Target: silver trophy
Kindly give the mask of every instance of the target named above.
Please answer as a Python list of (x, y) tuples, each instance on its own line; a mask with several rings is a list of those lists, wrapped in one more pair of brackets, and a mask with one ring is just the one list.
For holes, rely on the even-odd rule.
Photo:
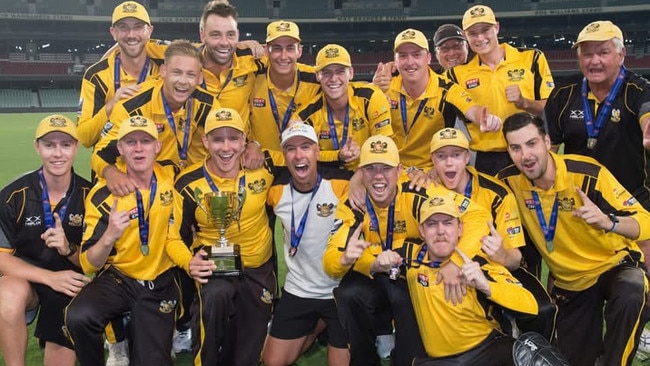
[(209, 192), (202, 195), (201, 199), (197, 201), (206, 214), (209, 224), (217, 229), (219, 233), (219, 238), (215, 244), (203, 247), (208, 254), (208, 259), (212, 260), (217, 267), (210, 278), (227, 277), (234, 277), (242, 275), (242, 267), (239, 244), (230, 243), (225, 236), (226, 230), (232, 222), (238, 222), (241, 210), (239, 197), (236, 192), (219, 191), (217, 192)]

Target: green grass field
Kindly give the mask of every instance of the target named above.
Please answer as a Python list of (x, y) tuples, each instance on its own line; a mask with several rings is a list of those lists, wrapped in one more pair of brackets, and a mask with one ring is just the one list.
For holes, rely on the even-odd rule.
[[(36, 153), (33, 147), (34, 134), (38, 122), (50, 113), (24, 113), (22, 114), (3, 114), (0, 123), (0, 186), (2, 187), (23, 173), (36, 169), (40, 164)], [(296, 366), (316, 366), (327, 365), (325, 348), (317, 344), (296, 362)], [(75, 171), (86, 178), (90, 176), (89, 162), (90, 158), (90, 150), (80, 147), (75, 164)], [(31, 366), (42, 365), (42, 353), (35, 341), (34, 337), (30, 336), (26, 365)], [(178, 354), (175, 364), (179, 366), (192, 366), (192, 359), (190, 354)], [(280, 257), (279, 272), (278, 276), (281, 285), (284, 281), (286, 270), (282, 255)], [(281, 235), (276, 235), (276, 243), (282, 243), (282, 236), (279, 229), (275, 231)], [(643, 363), (636, 358), (632, 366), (639, 366), (650, 363)], [(74, 113), (64, 113), (74, 121), (76, 117)], [(5, 366), (4, 359), (0, 356), (0, 366)], [(33, 333), (31, 326), (29, 335)], [(279, 248), (280, 254), (283, 249)]]

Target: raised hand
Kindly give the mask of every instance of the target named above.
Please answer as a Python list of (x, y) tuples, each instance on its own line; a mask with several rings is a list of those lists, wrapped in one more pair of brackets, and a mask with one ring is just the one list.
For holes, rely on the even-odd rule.
[(347, 244), (345, 252), (342, 255), (340, 260), (342, 265), (349, 266), (355, 263), (357, 259), (361, 256), (364, 250), (369, 246), (368, 242), (360, 238), (361, 233), (362, 229), (362, 223), (360, 223), (351, 236)]
[(126, 211), (119, 211), (117, 208), (118, 198), (114, 198), (111, 209), (108, 226), (104, 234), (114, 244), (122, 235), (125, 230), (130, 224), (130, 214)]
[(510, 85), (505, 88), (506, 97), (509, 102), (514, 103), (516, 107), (520, 109), (524, 109), (525, 104), (525, 100), (518, 85), (514, 84), (515, 85)]
[(379, 62), (376, 70), (373, 76), (372, 83), (384, 92), (388, 90), (392, 77), (392, 73), (394, 66), (394, 62), (391, 61), (385, 64), (381, 62)]
[(612, 221), (601, 211), (599, 207), (592, 202), (585, 193), (581, 191), (577, 186), (576, 191), (581, 200), (583, 205), (579, 207), (573, 211), (573, 215), (582, 219), (587, 223), (592, 226), (598, 229), (606, 230), (610, 229), (612, 225)]
[(49, 228), (41, 235), (41, 239), (44, 240), (46, 246), (50, 248), (56, 249), (59, 255), (66, 256), (70, 253), (69, 244), (62, 226), (61, 219), (56, 211), (53, 215), (55, 226), (54, 228)]
[(360, 154), (360, 147), (352, 137), (348, 137), (345, 143), (339, 151), (339, 160), (346, 163), (353, 161), (359, 158)]
[(461, 268), (461, 277), (464, 283), (484, 293), (488, 296), (492, 295), (491, 294), (489, 283), (480, 267), (479, 263), (471, 260), (459, 247), (455, 247), (455, 251), (460, 255), (464, 262), (463, 266)]
[(497, 132), (500, 130), (502, 122), (499, 117), (489, 113), (486, 107), (482, 106), (484, 107), (480, 107), (479, 120), (480, 132)]
[(136, 188), (135, 184), (125, 173), (120, 171), (114, 166), (109, 166), (104, 169), (103, 174), (106, 181), (106, 185), (109, 190), (113, 195), (118, 197), (122, 197), (134, 192)]
[(490, 231), (490, 235), (481, 237), (481, 242), (482, 244), (481, 248), (487, 255), (491, 260), (502, 265), (506, 266), (506, 251), (503, 245), (503, 241), (501, 237), (492, 223), (493, 222), (487, 222)]

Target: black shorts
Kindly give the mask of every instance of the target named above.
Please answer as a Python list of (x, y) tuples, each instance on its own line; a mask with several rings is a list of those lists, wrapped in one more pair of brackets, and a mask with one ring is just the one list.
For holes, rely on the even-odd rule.
[(39, 299), (39, 312), (34, 334), (42, 342), (51, 342), (65, 347), (70, 349), (74, 349), (72, 343), (67, 337), (64, 325), (64, 310), (72, 298), (67, 296), (62, 293), (55, 291), (46, 285), (31, 283)]
[(334, 299), (316, 299), (302, 298), (286, 292), (283, 287), (282, 292), (282, 296), (274, 308), (274, 313), (271, 325), (270, 335), (279, 339), (295, 339), (309, 335), (313, 332), (319, 319), (323, 319), (327, 326), (326, 330), (329, 344), (333, 347), (338, 348), (347, 348), (347, 336), (339, 320)]

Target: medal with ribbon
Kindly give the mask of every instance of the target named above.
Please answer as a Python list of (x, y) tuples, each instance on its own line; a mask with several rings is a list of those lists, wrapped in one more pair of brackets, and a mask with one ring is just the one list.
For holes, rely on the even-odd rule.
[[(366, 193), (366, 202), (367, 212), (370, 218), (371, 224), (371, 230), (373, 227), (376, 231), (383, 249), (384, 251), (388, 250), (392, 250), (393, 235), (394, 227), (395, 197), (391, 202), (388, 209), (386, 236), (386, 241), (384, 242), (382, 238), (377, 214), (368, 195)], [(393, 266), (389, 273), (390, 280), (396, 280), (400, 272), (398, 266)]]
[(623, 83), (626, 69), (621, 65), (619, 72), (615, 81), (598, 113), (597, 119), (594, 124), (591, 108), (588, 99), (588, 92), (589, 90), (587, 78), (583, 78), (582, 83), (581, 90), (584, 118), (588, 136), (587, 143), (587, 148), (594, 149), (601, 129), (604, 125), (610, 114), (614, 100)]
[(141, 244), (140, 249), (141, 253), (146, 257), (149, 253), (149, 248), (148, 244), (149, 234), (149, 216), (152, 210), (156, 194), (157, 186), (157, 180), (155, 175), (153, 173), (150, 184), (149, 209), (147, 213), (145, 214), (143, 199), (142, 195), (139, 189), (135, 189), (138, 216), (139, 234)]
[(550, 253), (554, 250), (554, 246), (553, 242), (556, 229), (557, 222), (558, 216), (558, 211), (559, 201), (556, 193), (549, 220), (548, 225), (545, 219), (539, 196), (536, 191), (531, 191), (532, 194), (536, 212), (540, 226), (544, 234), (547, 249)]
[(334, 113), (328, 104), (327, 109), (328, 124), (333, 145), (334, 150), (339, 150), (341, 146), (345, 145), (348, 137), (349, 119), (349, 104), (346, 104), (345, 114), (344, 116), (342, 138), (340, 144), (339, 144), (334, 118)]
[(186, 103), (186, 119), (183, 128), (184, 135), (182, 144), (178, 143), (178, 138), (176, 126), (173, 113), (165, 96), (161, 91), (162, 100), (166, 118), (176, 138), (179, 155), (179, 164), (181, 168), (185, 166), (188, 156), (190, 128), (192, 117), (193, 97), (189, 97)]
[[(114, 85), (115, 93), (121, 86), (121, 55), (117, 53), (114, 68)], [(149, 72), (150, 59), (148, 56), (145, 60), (145, 63), (141, 72), (138, 79), (137, 84), (139, 84), (145, 81), (147, 76)]]
[(288, 253), (291, 258), (297, 253), (304, 230), (306, 222), (312, 201), (314, 197), (318, 190), (321, 183), (321, 176), (322, 175), (318, 174), (316, 183), (312, 190), (311, 196), (307, 205), (306, 209), (301, 218), (297, 230), (295, 224), (295, 215), (293, 203), (293, 193), (294, 189), (292, 179), (290, 179), (290, 188), (292, 199), (291, 226), (291, 234), (290, 247)]
[(400, 93), (400, 107), (401, 117), (405, 135), (405, 140), (409, 139), (408, 138), (409, 131), (412, 129), (423, 110), (428, 100), (428, 98), (423, 99), (420, 103), (412, 121), (409, 127), (408, 124), (407, 119), (407, 110), (406, 99), (404, 95)]

